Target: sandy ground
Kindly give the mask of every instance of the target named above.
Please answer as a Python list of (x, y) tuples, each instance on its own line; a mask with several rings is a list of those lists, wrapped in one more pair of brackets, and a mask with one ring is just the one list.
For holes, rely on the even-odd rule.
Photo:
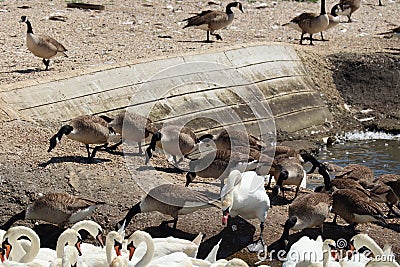
[[(104, 67), (133, 61), (173, 55), (190, 51), (205, 52), (210, 49), (249, 42), (280, 42), (293, 45), (310, 71), (315, 83), (337, 120), (336, 131), (369, 126), (397, 131), (399, 127), (399, 39), (392, 35), (377, 35), (399, 23), (400, 3), (386, 0), (381, 8), (376, 1), (364, 1), (362, 7), (353, 15), (355, 23), (342, 23), (325, 34), (329, 42), (315, 42), (315, 46), (298, 45), (300, 35), (296, 31), (279, 26), (298, 13), (305, 11), (319, 11), (319, 3), (280, 1), (263, 3), (253, 2), (243, 2), (245, 13), (235, 11), (236, 17), (229, 29), (220, 31), (223, 40), (204, 44), (205, 33), (199, 30), (183, 29), (182, 19), (207, 8), (222, 10), (220, 5), (209, 6), (206, 1), (104, 1), (105, 11), (92, 11), (66, 8), (66, 1), (29, 1), (0, 1), (0, 21), (3, 29), (0, 33), (0, 86), (16, 82), (45, 78), (56, 78), (59, 74), (85, 72), (94, 67)], [(19, 121), (1, 123), (0, 148), (0, 179), (2, 198), (2, 211), (0, 221), (4, 222), (9, 216), (21, 210), (41, 193), (61, 191), (89, 197), (108, 202), (97, 210), (93, 217), (109, 231), (126, 213), (128, 208), (139, 200), (144, 193), (137, 184), (137, 178), (149, 178), (160, 177), (183, 185), (185, 173), (175, 171), (162, 156), (151, 160), (158, 170), (141, 169), (144, 159), (132, 153), (125, 157), (100, 151), (95, 162), (87, 162), (85, 148), (68, 139), (63, 140), (51, 153), (47, 153), (48, 141), (60, 125), (53, 122), (34, 123)], [(224, 238), (220, 257), (237, 256), (245, 259), (250, 263), (257, 262), (257, 256), (246, 251), (245, 244), (259, 232), (257, 220), (237, 222), (239, 232), (233, 232), (221, 225), (221, 210), (212, 208), (181, 217), (175, 235), (192, 239), (199, 231), (206, 234), (205, 243), (199, 253), (200, 257), (206, 255), (213, 244)], [(68, 47), (68, 58), (57, 58), (48, 71), (43, 71), (44, 65), (27, 50), (25, 43), (26, 25), (17, 23), (21, 15), (28, 15), (33, 25), (34, 32), (49, 34)], [(400, 219), (391, 219), (387, 227), (371, 224), (359, 226), (358, 230), (370, 234), (382, 246), (390, 241), (396, 254), (400, 254)], [(287, 213), (287, 206), (278, 203), (269, 212), (264, 237), (268, 246), (280, 236)], [(156, 236), (169, 234), (169, 229), (156, 226), (169, 217), (156, 213), (136, 215), (128, 230), (128, 234), (137, 229), (146, 229)], [(362, 124), (353, 119), (362, 110), (373, 105), (379, 119), (376, 125)], [(323, 237), (349, 237), (344, 228), (327, 229)], [(66, 17), (66, 21), (54, 21), (46, 18), (54, 12)], [(318, 230), (312, 230), (305, 233), (312, 236), (319, 234)], [(292, 234), (291, 241), (298, 239), (300, 234)], [(334, 1), (327, 1), (328, 10), (333, 5)], [(350, 105), (349, 111), (344, 107), (345, 102)], [(352, 82), (357, 82), (361, 85), (352, 87)], [(366, 93), (364, 85), (369, 85)]]

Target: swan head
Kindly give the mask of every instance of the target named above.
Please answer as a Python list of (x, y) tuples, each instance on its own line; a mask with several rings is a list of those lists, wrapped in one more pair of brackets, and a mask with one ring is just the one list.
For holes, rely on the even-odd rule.
[(334, 240), (330, 239), (326, 239), (323, 243), (323, 247), (322, 248), (323, 252), (325, 252), (330, 253), (332, 258), (336, 260), (336, 258), (337, 260), (339, 255), (337, 253), (336, 246), (336, 242)]
[[(137, 247), (141, 244), (139, 243), (146, 242), (146, 246), (149, 246), (149, 243), (153, 243), (151, 242), (147, 242), (145, 241), (152, 241), (152, 237), (146, 232), (138, 230), (139, 231), (135, 231), (128, 239), (127, 249), (129, 253), (129, 260), (131, 260)], [(149, 247), (146, 248), (149, 249)]]
[(101, 226), (97, 223), (91, 220), (84, 220), (74, 224), (71, 228), (79, 232), (81, 230), (85, 230), (98, 241), (101, 247), (104, 247), (103, 236), (103, 231)]
[(366, 246), (366, 247), (370, 244), (376, 244), (374, 240), (366, 234), (357, 234), (350, 239), (350, 244), (351, 250), (355, 250), (357, 251), (363, 247)]
[(122, 246), (123, 239), (121, 235), (118, 232), (114, 231), (110, 231), (107, 236), (106, 239), (106, 247), (110, 247), (111, 246), (115, 251), (117, 255), (117, 256), (121, 256)]

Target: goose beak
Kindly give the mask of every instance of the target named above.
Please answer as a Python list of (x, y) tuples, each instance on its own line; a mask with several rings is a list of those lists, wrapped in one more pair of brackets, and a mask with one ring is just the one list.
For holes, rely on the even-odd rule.
[(132, 258), (135, 251), (135, 248), (132, 242), (127, 246), (129, 253), (129, 260), (130, 262)]
[(227, 225), (229, 214), (229, 208), (227, 208), (223, 213), (222, 221), (222, 225)]

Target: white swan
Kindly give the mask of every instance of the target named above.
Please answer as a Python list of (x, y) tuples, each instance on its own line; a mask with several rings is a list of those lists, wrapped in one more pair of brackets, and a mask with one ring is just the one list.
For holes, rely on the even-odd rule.
[(104, 243), (102, 238), (103, 232), (102, 227), (97, 223), (91, 220), (83, 220), (81, 221), (76, 223), (70, 228), (79, 232), (81, 230), (86, 230), (93, 238), (97, 240), (100, 245), (100, 247), (87, 243), (83, 243), (81, 244), (81, 248), (82, 254), (87, 255), (90, 253), (95, 252), (101, 251), (104, 246)]
[(89, 267), (109, 267), (115, 257), (121, 256), (123, 238), (120, 233), (114, 231), (110, 231), (106, 237), (106, 244), (105, 249), (100, 249), (96, 251), (92, 251), (88, 254), (82, 254), (81, 258), (84, 263)]
[(289, 251), (286, 256), (287, 261), (281, 267), (302, 267), (300, 266), (309, 267), (340, 267), (341, 265), (337, 262), (333, 261), (335, 260), (331, 258), (331, 246), (335, 247), (335, 241), (328, 239), (322, 242), (322, 237), (318, 236), (316, 240), (312, 240), (307, 236), (303, 236), (295, 243), (291, 247)]
[(226, 185), (221, 189), (221, 198), (223, 214), (223, 224), (227, 224), (229, 214), (232, 218), (238, 215), (246, 219), (258, 218), (260, 221), (260, 232), (259, 241), (262, 247), (257, 243), (249, 245), (248, 247), (250, 251), (255, 251), (264, 250), (264, 242), (262, 238), (264, 224), (270, 205), (270, 201), (264, 187), (264, 177), (258, 175), (252, 171), (244, 172), (243, 175), (237, 170), (233, 170), (229, 175)]
[(5, 251), (5, 258), (8, 258), (11, 252), (14, 247), (20, 247), (18, 240), (21, 237), (25, 236), (30, 240), (31, 246), (22, 257), (19, 257), (18, 261), (5, 261), (3, 264), (6, 266), (48, 266), (48, 261), (43, 260), (36, 258), (39, 252), (40, 246), (40, 240), (37, 234), (31, 229), (27, 227), (23, 226), (16, 226), (11, 228), (4, 234), (2, 246)]
[(75, 230), (71, 229), (66, 229), (59, 237), (57, 241), (56, 250), (56, 257), (51, 262), (50, 267), (63, 267), (68, 265), (66, 264), (72, 264), (67, 267), (69, 267), (77, 262), (77, 255), (81, 253), (80, 251), (81, 237), (79, 233)]
[(357, 251), (364, 246), (372, 252), (374, 256), (365, 266), (386, 266), (390, 267), (391, 266), (400, 267), (400, 266), (395, 260), (394, 254), (392, 252), (390, 247), (388, 247), (384, 250), (380, 248), (378, 244), (369, 236), (366, 234), (357, 234), (351, 238), (350, 242), (354, 247)]

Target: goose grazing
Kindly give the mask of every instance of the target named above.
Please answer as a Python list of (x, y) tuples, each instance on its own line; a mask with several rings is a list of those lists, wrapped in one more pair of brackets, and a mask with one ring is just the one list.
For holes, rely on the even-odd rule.
[[(96, 153), (100, 148), (107, 147), (110, 134), (110, 130), (107, 123), (104, 119), (97, 116), (88, 115), (84, 115), (75, 118), (70, 121), (69, 124), (62, 126), (58, 132), (50, 139), (50, 145), (48, 151), (49, 152), (60, 142), (63, 135), (65, 135), (70, 139), (75, 140), (84, 144), (85, 144), (89, 159), (94, 158)], [(92, 153), (90, 153), (89, 148), (89, 144), (101, 144), (103, 145), (97, 146), (93, 149)]]
[(110, 150), (115, 150), (124, 140), (129, 141), (133, 141), (138, 143), (139, 151), (140, 155), (143, 153), (141, 145), (141, 142), (145, 139), (157, 132), (158, 130), (150, 119), (135, 113), (128, 110), (118, 113), (115, 118), (112, 119), (104, 115), (99, 116), (107, 121), (111, 121), (107, 125), (112, 128), (116, 133), (119, 133), (122, 137), (121, 141), (114, 145), (109, 147)]
[(219, 11), (214, 11), (210, 10), (204, 11), (197, 15), (183, 20), (188, 22), (184, 27), (185, 28), (189, 27), (193, 27), (207, 31), (207, 42), (210, 42), (209, 37), (210, 34), (216, 37), (217, 40), (223, 40), (219, 34), (214, 34), (214, 31), (224, 28), (230, 25), (234, 18), (234, 14), (231, 8), (235, 7), (239, 9), (242, 13), (244, 12), (242, 6), (241, 2), (234, 2), (227, 4), (225, 12)]
[(74, 196), (66, 193), (49, 193), (40, 197), (30, 204), (28, 206), (25, 210), (12, 216), (7, 222), (3, 224), (0, 228), (6, 230), (10, 228), (13, 223), (19, 220), (40, 220), (55, 224), (62, 226), (69, 223), (73, 223), (82, 220), (93, 212), (98, 205), (106, 203), (104, 202), (95, 201), (87, 198)]
[(31, 52), (36, 56), (41, 58), (46, 67), (45, 70), (49, 70), (48, 69), (50, 63), (50, 59), (56, 56), (67, 56), (66, 51), (68, 50), (64, 46), (54, 39), (46, 35), (37, 35), (33, 33), (32, 26), (30, 22), (26, 16), (21, 16), (20, 23), (27, 23), (27, 30), (26, 43), (29, 50)]
[(378, 205), (374, 201), (367, 197), (361, 192), (357, 190), (351, 189), (340, 189), (334, 191), (332, 195), (333, 202), (332, 209), (333, 212), (341, 217), (354, 228), (358, 224), (362, 223), (375, 222), (381, 222), (386, 224), (383, 213)]
[(296, 190), (295, 195), (292, 200), (293, 200), (297, 197), (300, 187), (306, 187), (306, 173), (300, 161), (296, 158), (281, 158), (274, 162), (273, 167), (274, 165), (274, 177), (278, 177), (275, 185), (273, 189), (273, 195), (274, 197), (278, 195), (281, 190), (284, 198), (284, 191), (282, 187), (285, 185), (296, 185)]
[(176, 165), (178, 163), (177, 156), (181, 157), (179, 161), (183, 160), (183, 156), (190, 152), (198, 141), (196, 136), (190, 128), (184, 127), (180, 127), (172, 125), (167, 125), (153, 135), (150, 144), (146, 150), (146, 159), (145, 163), (146, 165), (152, 156), (152, 151), (155, 151), (156, 146), (161, 149), (166, 153), (172, 156)]
[(371, 193), (371, 198), (375, 201), (380, 203), (384, 203), (388, 206), (389, 210), (387, 214), (388, 218), (392, 212), (395, 216), (400, 217), (400, 214), (393, 209), (393, 206), (398, 204), (399, 202), (399, 197), (398, 195), (394, 193), (393, 189), (389, 186), (383, 183), (379, 182), (368, 185), (368, 189)]
[(392, 174), (383, 174), (375, 179), (374, 182), (374, 183), (379, 182), (377, 183), (382, 183), (392, 188), (393, 192), (399, 197), (400, 197), (400, 175)]
[(194, 191), (182, 186), (171, 184), (163, 184), (155, 187), (150, 190), (143, 199), (132, 207), (127, 214), (124, 219), (117, 223), (116, 229), (120, 229), (124, 222), (127, 227), (133, 217), (134, 216), (139, 213), (155, 211), (172, 216), (173, 218), (173, 227), (175, 230), (178, 219), (178, 215), (184, 215), (193, 212), (197, 210), (216, 206), (208, 199), (208, 197), (198, 192)]
[[(343, 15), (348, 17), (348, 23), (352, 22), (351, 15), (360, 8), (361, 4), (361, 0), (340, 0), (338, 6), (339, 4), (339, 12), (336, 13), (339, 15)], [(381, 6), (381, 0), (379, 0), (380, 4)]]
[(338, 178), (352, 179), (357, 181), (364, 187), (373, 182), (374, 178), (374, 171), (369, 168), (365, 166), (357, 164), (350, 164), (346, 166), (345, 166), (342, 171), (336, 174), (335, 177)]
[(226, 184), (221, 191), (221, 199), (223, 215), (222, 222), (225, 226), (228, 222), (228, 216), (235, 217), (239, 215), (245, 219), (251, 219), (258, 218), (260, 222), (260, 234), (258, 242), (248, 246), (249, 251), (255, 251), (264, 250), (264, 242), (262, 236), (264, 227), (264, 223), (270, 207), (270, 200), (264, 188), (264, 178), (251, 171), (249, 172), (244, 172), (243, 176), (239, 170), (232, 170), (228, 177)]
[(326, 12), (325, 7), (325, 0), (321, 0), (321, 7), (320, 14), (312, 13), (303, 13), (298, 16), (294, 18), (288, 23), (281, 25), (284, 26), (288, 26), (295, 29), (301, 28), (301, 35), (300, 44), (303, 44), (304, 34), (310, 34), (310, 45), (313, 45), (313, 40), (312, 35), (323, 31), (328, 27), (329, 23), (329, 18)]

